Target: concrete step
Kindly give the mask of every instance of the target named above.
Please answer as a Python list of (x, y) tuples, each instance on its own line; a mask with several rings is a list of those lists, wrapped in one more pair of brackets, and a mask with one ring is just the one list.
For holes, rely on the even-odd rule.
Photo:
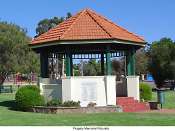
[(117, 97), (116, 103), (122, 107), (124, 112), (138, 112), (150, 110), (149, 103), (143, 102), (139, 102), (138, 100), (134, 100), (134, 98), (132, 97)]
[(124, 104), (133, 103), (135, 101), (133, 97), (117, 97), (116, 102), (116, 103), (120, 105), (120, 104)]

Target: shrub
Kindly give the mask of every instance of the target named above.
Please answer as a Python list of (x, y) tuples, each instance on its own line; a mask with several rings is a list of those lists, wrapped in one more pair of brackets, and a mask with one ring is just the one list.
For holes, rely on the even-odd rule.
[(56, 106), (69, 107), (80, 107), (80, 102), (78, 101), (79, 102), (71, 101), (66, 101), (62, 103), (62, 101), (60, 100), (54, 99), (50, 101), (47, 103), (47, 106)]
[(54, 99), (52, 100), (48, 102), (47, 101), (47, 106), (60, 106), (62, 104), (61, 100)]
[(21, 110), (26, 111), (30, 109), (34, 106), (37, 106), (44, 105), (44, 97), (40, 95), (40, 91), (38, 87), (37, 86), (33, 86), (29, 85), (30, 86), (24, 86), (20, 88), (17, 92), (15, 96), (16, 104), (17, 102), (17, 107)]
[(80, 101), (77, 102), (73, 101), (66, 101), (60, 106), (67, 107), (80, 107)]
[(40, 91), (39, 87), (38, 87), (34, 85), (27, 85), (20, 88), (27, 88), (35, 91), (39, 93), (40, 93)]
[(143, 100), (147, 101), (152, 99), (152, 87), (149, 85), (145, 83), (140, 83), (140, 99)]

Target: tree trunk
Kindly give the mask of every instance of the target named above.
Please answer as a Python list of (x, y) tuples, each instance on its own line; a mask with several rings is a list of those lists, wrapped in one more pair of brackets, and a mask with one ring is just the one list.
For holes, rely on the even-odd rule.
[(0, 74), (0, 86), (2, 86), (6, 78), (6, 75)]

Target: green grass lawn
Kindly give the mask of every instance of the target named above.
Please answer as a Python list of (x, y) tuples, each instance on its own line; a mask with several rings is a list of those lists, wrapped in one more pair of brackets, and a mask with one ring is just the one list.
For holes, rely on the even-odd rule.
[[(174, 108), (175, 110), (175, 91), (165, 91), (165, 103), (163, 104), (163, 108), (173, 109)], [(157, 93), (155, 92), (153, 92), (153, 95), (152, 100), (156, 101), (157, 99)]]
[[(15, 106), (13, 101), (11, 100), (14, 100), (14, 95), (10, 94), (0, 94), (0, 125), (41, 125), (45, 126), (50, 125), (57, 126), (55, 125), (66, 126), (73, 126), (83, 125), (81, 126), (90, 125), (94, 126), (99, 125), (107, 126), (128, 125), (175, 125), (175, 114), (170, 114), (150, 113), (106, 113), (86, 114), (42, 114), (38, 113), (22, 112), (11, 110), (8, 107)], [(170, 102), (165, 105), (165, 107), (171, 108), (175, 107), (174, 96), (175, 98), (175, 92), (167, 92), (166, 95), (166, 99)]]

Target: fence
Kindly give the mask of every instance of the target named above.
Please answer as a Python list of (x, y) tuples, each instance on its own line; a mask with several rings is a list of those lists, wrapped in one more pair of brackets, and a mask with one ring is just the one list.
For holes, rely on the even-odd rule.
[(7, 77), (4, 83), (4, 85), (16, 85), (31, 84), (36, 84), (38, 80), (38, 75), (35, 73), (32, 73), (28, 74), (12, 74), (8, 76)]

